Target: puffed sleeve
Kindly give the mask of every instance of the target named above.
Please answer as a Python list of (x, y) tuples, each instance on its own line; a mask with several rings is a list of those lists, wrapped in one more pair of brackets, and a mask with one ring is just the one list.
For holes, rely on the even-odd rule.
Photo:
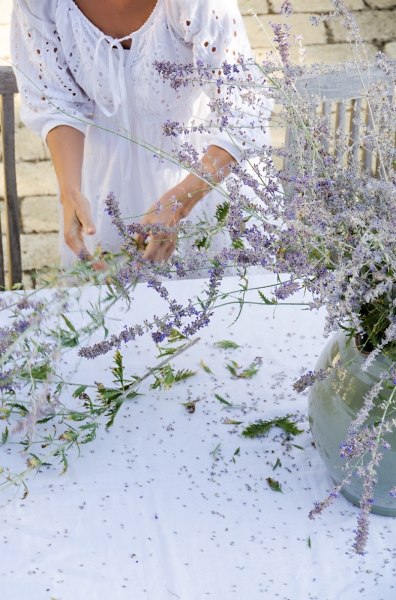
[(85, 133), (87, 118), (93, 109), (93, 104), (76, 82), (71, 73), (62, 49), (62, 44), (55, 23), (56, 0), (18, 0), (13, 3), (11, 34), (11, 54), (21, 96), (21, 120), (35, 133), (45, 140), (49, 131), (58, 125), (68, 125)]
[[(242, 18), (237, 5), (237, 0), (168, 0), (168, 9), (171, 23), (178, 35), (182, 37), (185, 43), (192, 46), (195, 65), (211, 68), (213, 82), (204, 84), (204, 90), (209, 99), (209, 105), (214, 116), (212, 120), (216, 125), (211, 128), (210, 143), (226, 149), (239, 163), (242, 151), (248, 148), (255, 150), (271, 142), (266, 126), (274, 103), (262, 91), (265, 87), (265, 79), (260, 71), (254, 64), (253, 56)], [(229, 64), (228, 84), (231, 76), (236, 78), (236, 86), (230, 87), (227, 83), (227, 72), (221, 68), (225, 61)], [(253, 84), (259, 84), (252, 95)], [(235, 64), (236, 69), (234, 74), (232, 68)], [(215, 83), (218, 75), (219, 82)]]

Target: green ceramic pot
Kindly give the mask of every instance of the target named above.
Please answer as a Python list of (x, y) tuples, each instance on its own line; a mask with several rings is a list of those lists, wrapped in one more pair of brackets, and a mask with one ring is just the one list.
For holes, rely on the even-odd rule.
[[(309, 417), (312, 434), (320, 455), (330, 472), (333, 481), (338, 485), (346, 475), (342, 468), (346, 461), (340, 457), (340, 446), (346, 439), (349, 426), (362, 406), (364, 396), (379, 379), (380, 371), (385, 369), (389, 363), (380, 355), (365, 373), (360, 368), (366, 358), (357, 347), (355, 341), (347, 342), (347, 337), (344, 332), (338, 332), (327, 344), (317, 362), (316, 370), (325, 369), (340, 362), (340, 366), (324, 381), (316, 382), (311, 388), (309, 396)], [(384, 450), (384, 455), (377, 473), (378, 482), (375, 487), (375, 502), (372, 508), (372, 512), (388, 516), (396, 516), (396, 499), (390, 496), (390, 491), (396, 484), (396, 433), (386, 436), (386, 440), (391, 446), (392, 450)], [(354, 475), (350, 483), (342, 488), (343, 495), (354, 504), (359, 505), (362, 492), (362, 479)], [(381, 419), (382, 412), (378, 400), (366, 423), (367, 425)], [(390, 391), (384, 388), (383, 395), (389, 397)]]

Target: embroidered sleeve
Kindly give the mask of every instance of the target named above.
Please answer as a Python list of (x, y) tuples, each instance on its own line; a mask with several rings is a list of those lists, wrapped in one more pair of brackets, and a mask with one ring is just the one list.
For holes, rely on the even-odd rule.
[(21, 119), (31, 129), (45, 140), (49, 131), (59, 125), (68, 125), (85, 133), (87, 118), (93, 109), (93, 104), (76, 82), (71, 73), (62, 49), (62, 41), (56, 29), (55, 21), (56, 1), (16, 0), (13, 7), (11, 31), (11, 54), (21, 96)]
[[(254, 92), (252, 83), (265, 90), (265, 78), (255, 64), (243, 21), (235, 0), (171, 0), (172, 19), (177, 33), (193, 48), (194, 66), (201, 65), (201, 82), (208, 97), (213, 126), (210, 132), (210, 142), (227, 150), (238, 162), (241, 160), (243, 151), (249, 148), (255, 152), (263, 146), (269, 144), (269, 135), (266, 130), (267, 120), (274, 104), (265, 94)], [(209, 71), (211, 82), (202, 74), (210, 67)], [(235, 78), (235, 85), (230, 85), (231, 78)]]

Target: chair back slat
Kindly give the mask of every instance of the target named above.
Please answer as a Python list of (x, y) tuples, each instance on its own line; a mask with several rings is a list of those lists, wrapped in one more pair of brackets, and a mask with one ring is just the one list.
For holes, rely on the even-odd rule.
[[(15, 75), (11, 67), (0, 67), (0, 118), (4, 176), (4, 189), (6, 236), (8, 264), (8, 286), (11, 290), (13, 285), (22, 282), (22, 267), (20, 233), (20, 225), (19, 204), (17, 192), (15, 151), (14, 96), (18, 91)], [(0, 235), (0, 287), (5, 288), (4, 275), (4, 262), (3, 249)]]
[(350, 148), (349, 157), (349, 161), (354, 170), (358, 169), (359, 148), (360, 132), (361, 102), (362, 104), (361, 98), (357, 98), (352, 101), (351, 112), (350, 133), (349, 144)]
[[(286, 131), (286, 146), (287, 148), (291, 148), (293, 143), (293, 130), (289, 127)], [(287, 164), (287, 169), (289, 170), (291, 174), (295, 174), (297, 170), (295, 165), (294, 162), (286, 158), (285, 160), (285, 164)]]
[(0, 291), (4, 289), (5, 289), (5, 281), (4, 262), (4, 258), (3, 247), (2, 238), (1, 223), (1, 219), (0, 222)]
[[(331, 101), (327, 100), (323, 103), (323, 111), (322, 113), (326, 124), (328, 129), (330, 130), (331, 124)], [(329, 136), (323, 135), (321, 141), (322, 145), (326, 152), (328, 152), (330, 147), (329, 140)]]
[(8, 277), (8, 287), (11, 288), (16, 283), (20, 283), (22, 279), (21, 249), (20, 244), (20, 226), (19, 205), (17, 191), (15, 156), (14, 102), (14, 94), (4, 94), (2, 98), (1, 125), (2, 133), (4, 175), (5, 183), (4, 187), (5, 191), (5, 213), (7, 232)]
[(0, 95), (17, 94), (18, 92), (17, 82), (13, 71), (12, 67), (8, 66), (0, 66)]
[(371, 136), (373, 132), (373, 123), (371, 113), (367, 105), (366, 112), (366, 136), (367, 140), (363, 148), (363, 168), (367, 173), (372, 174), (372, 160), (373, 154), (372, 150), (368, 147)]
[(337, 162), (341, 163), (343, 159), (343, 152), (342, 148), (340, 144), (340, 140), (343, 136), (345, 131), (346, 115), (346, 106), (344, 102), (338, 102), (336, 110), (336, 142), (335, 155)]

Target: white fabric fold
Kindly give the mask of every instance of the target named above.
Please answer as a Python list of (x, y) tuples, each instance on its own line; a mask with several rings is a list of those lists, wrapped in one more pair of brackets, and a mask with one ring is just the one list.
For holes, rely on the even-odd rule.
[[(93, 72), (93, 82), (94, 98), (95, 104), (107, 118), (115, 117), (120, 111), (122, 116), (122, 126), (128, 133), (128, 122), (129, 122), (127, 105), (128, 101), (125, 79), (124, 52), (122, 42), (133, 38), (131, 34), (122, 38), (116, 39), (104, 34), (101, 34), (96, 44), (95, 50)], [(108, 92), (112, 97), (113, 111), (109, 111), (102, 99), (99, 86), (99, 71), (100, 53), (103, 42), (107, 42), (108, 46), (105, 50), (107, 53), (108, 75), (110, 82), (110, 86)], [(131, 180), (132, 168), (132, 155), (130, 145), (132, 144), (127, 140), (123, 140), (123, 146), (125, 146), (128, 157), (125, 176), (127, 181)], [(117, 60), (115, 50), (117, 51), (118, 58)], [(116, 60), (118, 64), (115, 65)]]

